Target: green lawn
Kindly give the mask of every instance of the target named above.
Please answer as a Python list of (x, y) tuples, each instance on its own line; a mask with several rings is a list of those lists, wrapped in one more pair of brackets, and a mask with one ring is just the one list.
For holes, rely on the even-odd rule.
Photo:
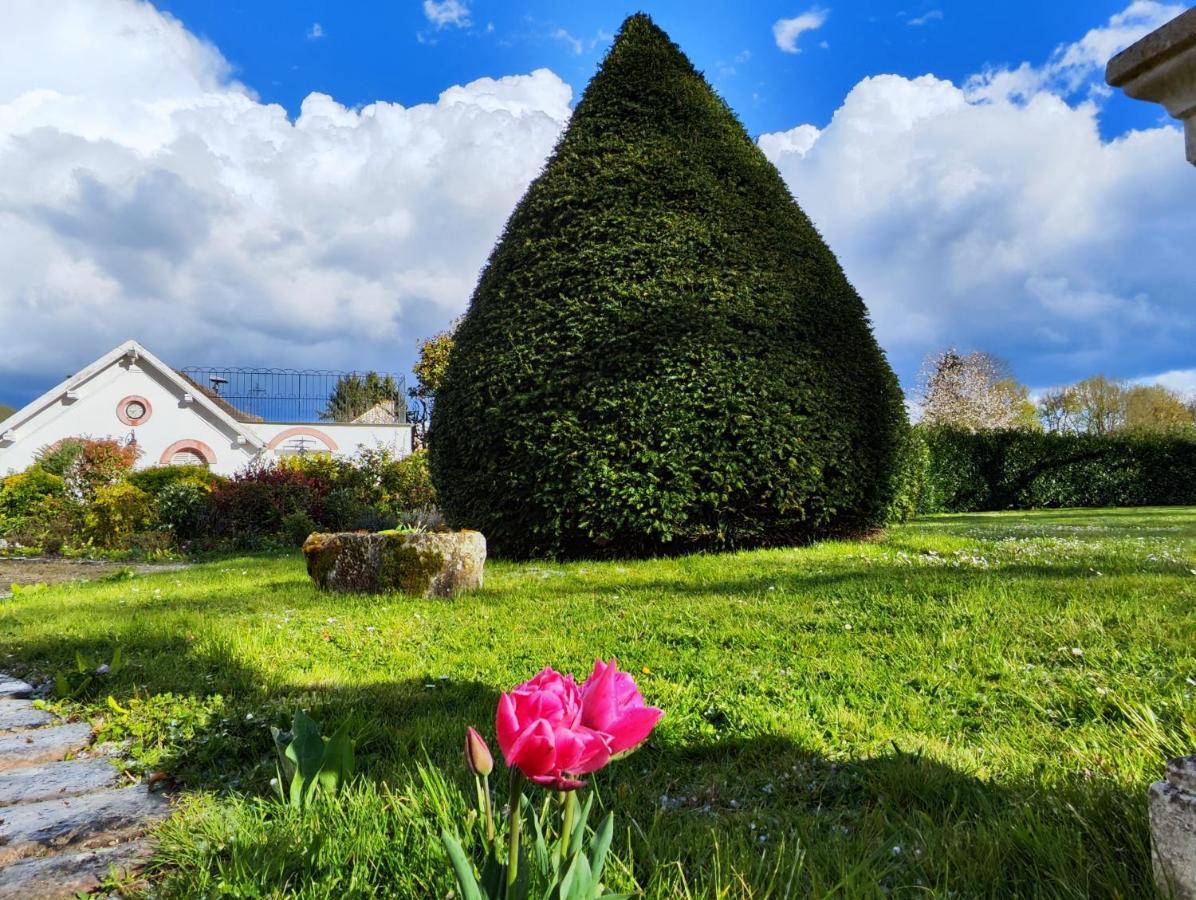
[[(937, 516), (892, 530), (884, 540), (643, 562), (488, 564), (486, 590), (451, 602), (319, 594), (309, 585), (300, 558), (230, 558), (182, 572), (20, 592), (0, 604), (0, 669), (41, 676), (70, 666), (77, 651), (96, 664), (119, 644), (128, 665), (98, 696), (66, 706), (103, 724), (102, 735), (129, 741), (138, 769), (167, 771), (179, 781), (182, 811), (165, 830), (154, 877), (163, 896), (447, 896), (451, 884), (436, 838), (441, 820), (464, 808), (456, 785), (467, 786), (460, 748), (467, 723), (492, 736), (496, 694), (548, 664), (585, 676), (595, 656), (616, 654), (666, 716), (648, 747), (594, 779), (601, 802), (619, 816), (614, 884), (656, 897), (823, 896), (1150, 896), (1145, 790), (1168, 758), (1196, 748), (1196, 508)], [(283, 724), (297, 702), (330, 728), (348, 716), (359, 730), (359, 783), (339, 801), (297, 815), (266, 799), (273, 770), (268, 724)]]

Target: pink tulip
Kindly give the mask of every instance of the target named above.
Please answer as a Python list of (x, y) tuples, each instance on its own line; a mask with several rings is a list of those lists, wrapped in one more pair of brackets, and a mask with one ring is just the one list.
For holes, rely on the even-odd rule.
[(562, 790), (575, 789), (585, 783), (573, 777), (597, 771), (610, 759), (609, 736), (582, 724), (582, 695), (572, 676), (563, 675), (546, 666), (532, 679), (500, 697), (496, 719), (498, 741), (508, 767), (517, 767), (534, 783)]
[(608, 665), (600, 659), (595, 660), (593, 672), (581, 687), (582, 704), (581, 725), (608, 736), (611, 756), (626, 755), (644, 742), (663, 715), (662, 709), (647, 706), (631, 674), (617, 671), (617, 660), (613, 658)]

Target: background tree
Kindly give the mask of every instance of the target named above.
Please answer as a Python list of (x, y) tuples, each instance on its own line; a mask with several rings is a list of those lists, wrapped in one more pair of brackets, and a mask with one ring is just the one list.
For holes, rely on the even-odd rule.
[(1120, 382), (1111, 380), (1100, 374), (1081, 381), (1069, 388), (1075, 409), (1076, 432), (1099, 435), (1111, 434), (1125, 425), (1125, 389)]
[(1048, 431), (1060, 433), (1079, 433), (1079, 409), (1077, 397), (1070, 387), (1062, 387), (1045, 391), (1039, 399), (1037, 406), (1038, 416), (1044, 427)]
[(1138, 385), (1126, 389), (1123, 396), (1124, 410), (1124, 426), (1127, 430), (1136, 431), (1172, 433), (1190, 428), (1194, 425), (1193, 412), (1181, 396), (1161, 385)]
[(410, 398), (410, 417), (415, 427), (414, 437), (419, 444), (423, 442), (436, 391), (443, 378), (454, 342), (454, 334), (460, 320), (452, 322), (449, 328), (419, 341), (418, 346), (419, 355), (413, 369), (417, 384), (407, 391)]
[(362, 375), (351, 373), (340, 376), (329, 398), (327, 407), (319, 413), (321, 420), (337, 422), (351, 422), (379, 403), (387, 404), (392, 413), (405, 408), (405, 402), (400, 388), (393, 376), (384, 376), (372, 371)]
[(793, 542), (880, 526), (893, 491), (896, 451), (906, 417), (897, 382), (871, 332), (864, 304), (772, 165), (686, 57), (645, 14), (629, 17), (578, 105), (553, 155), (515, 210), (480, 279), (435, 395), (429, 439), (433, 479), (450, 522), (481, 529), (496, 552), (508, 555), (644, 554), (679, 549)]
[(15, 408), (4, 404), (0, 404), (0, 422), (6, 419), (16, 412)]
[(927, 356), (919, 378), (922, 415), (921, 421), (928, 425), (945, 425), (973, 432), (985, 430), (1018, 428), (1040, 429), (1035, 407), (1029, 398), (1029, 389), (1014, 378), (1007, 362), (986, 352), (959, 353), (952, 349)]

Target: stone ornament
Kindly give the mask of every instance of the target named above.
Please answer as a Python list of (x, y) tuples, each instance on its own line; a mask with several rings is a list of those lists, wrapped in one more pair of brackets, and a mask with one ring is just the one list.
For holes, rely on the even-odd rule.
[(1106, 68), (1106, 81), (1110, 86), (1121, 88), (1129, 97), (1162, 104), (1170, 115), (1184, 122), (1187, 159), (1196, 165), (1196, 8), (1191, 8), (1141, 39), (1112, 58)]

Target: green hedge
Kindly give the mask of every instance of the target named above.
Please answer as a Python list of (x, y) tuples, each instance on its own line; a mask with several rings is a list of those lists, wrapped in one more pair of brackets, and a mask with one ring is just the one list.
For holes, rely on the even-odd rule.
[(945, 427), (917, 428), (927, 442), (929, 458), (921, 505), (922, 512), (958, 512), (1010, 509), (1167, 505), (1196, 505), (1196, 438), (1157, 435), (1072, 435), (1014, 430), (969, 433)]
[(733, 113), (668, 37), (643, 14), (630, 17), (580, 102), (551, 160), (516, 208), (482, 276), (460, 328), (433, 408), (430, 441), (432, 475), (446, 515), (453, 524), (481, 529), (498, 556), (636, 555), (697, 549), (798, 542), (829, 534), (857, 533), (882, 525), (890, 510), (897, 450), (906, 417), (896, 380), (872, 334), (864, 305), (820, 235)]

